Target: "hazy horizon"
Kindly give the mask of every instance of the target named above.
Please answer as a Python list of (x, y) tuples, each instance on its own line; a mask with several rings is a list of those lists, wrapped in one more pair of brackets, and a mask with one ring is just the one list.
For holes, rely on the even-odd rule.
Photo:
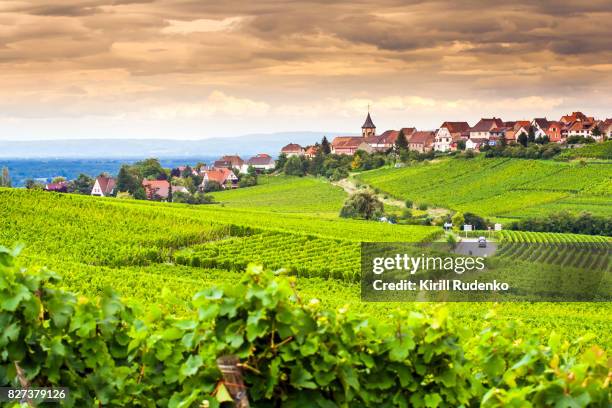
[(0, 11), (0, 140), (117, 139), (157, 139), (190, 140), (293, 131), (358, 132), (369, 107), (379, 131), (411, 126), (424, 130), (437, 128), (444, 121), (467, 121), (473, 125), (479, 118), (496, 116), (508, 121), (547, 116), (550, 120), (578, 110), (601, 119), (612, 116), (612, 2), (601, 0), (583, 2), (575, 0), (507, 3), (500, 1), (474, 2), (381, 0), (375, 3), (343, 0), (331, 4), (301, 1), (226, 2), (163, 0), (57, 0), (48, 5), (34, 0), (2, 1)]

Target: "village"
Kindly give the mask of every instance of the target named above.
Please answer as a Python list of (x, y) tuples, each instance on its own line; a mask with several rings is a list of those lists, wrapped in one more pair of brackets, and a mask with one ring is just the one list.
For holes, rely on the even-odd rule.
[[(244, 160), (238, 155), (225, 155), (210, 164), (198, 163), (192, 167), (187, 165), (171, 169), (167, 175), (161, 167), (156, 172), (134, 182), (124, 181), (120, 187), (121, 173), (116, 177), (104, 173), (91, 181), (90, 191), (81, 189), (80, 193), (96, 196), (115, 196), (127, 193), (135, 198), (160, 201), (174, 201), (192, 203), (205, 203), (194, 201), (192, 197), (210, 192), (256, 185), (258, 174), (275, 172), (278, 168), (278, 161), (293, 157), (312, 159), (319, 154), (343, 156), (353, 156), (357, 152), (389, 154), (402, 142), (406, 150), (421, 154), (430, 153), (444, 155), (459, 151), (480, 152), (495, 146), (506, 145), (526, 146), (530, 143), (553, 144), (566, 147), (572, 143), (597, 143), (612, 138), (612, 119), (598, 120), (581, 112), (574, 112), (552, 121), (545, 118), (535, 118), (530, 120), (505, 121), (500, 118), (482, 118), (473, 127), (464, 121), (444, 121), (437, 130), (418, 130), (414, 127), (403, 127), (398, 130), (387, 130), (379, 134), (369, 111), (358, 136), (336, 136), (330, 144), (324, 136), (322, 143), (306, 146), (290, 142), (280, 150), (276, 160), (271, 154), (261, 153)], [(44, 191), (71, 192), (71, 182), (58, 178), (44, 185)]]
[[(385, 152), (394, 147), (401, 134), (405, 138), (409, 150), (424, 153), (431, 151), (444, 153), (460, 150), (472, 150), (478, 152), (485, 146), (495, 146), (502, 142), (510, 144), (519, 143), (525, 145), (531, 139), (545, 143), (554, 143), (563, 144), (572, 138), (591, 138), (597, 143), (612, 137), (612, 118), (597, 120), (580, 112), (574, 112), (570, 115), (564, 115), (557, 121), (550, 121), (545, 118), (535, 118), (531, 120), (504, 121), (500, 118), (482, 118), (473, 127), (464, 121), (452, 122), (446, 121), (436, 130), (419, 131), (414, 127), (404, 127), (398, 130), (387, 130), (378, 135), (369, 111), (362, 127), (361, 136), (339, 136), (333, 139), (331, 146), (331, 154), (354, 155), (359, 149), (368, 153)], [(302, 155), (313, 157), (317, 151), (316, 145), (303, 147), (291, 142), (280, 151), (287, 156)]]

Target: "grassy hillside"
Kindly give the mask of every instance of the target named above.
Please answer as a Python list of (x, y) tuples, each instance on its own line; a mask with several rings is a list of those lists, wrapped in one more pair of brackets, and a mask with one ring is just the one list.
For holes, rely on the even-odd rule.
[(594, 144), (575, 149), (569, 149), (561, 153), (557, 158), (560, 159), (569, 159), (588, 158), (599, 159), (612, 160), (612, 141), (606, 141), (608, 142)]
[(470, 160), (460, 159), (446, 159), (431, 163), (422, 163), (401, 169), (388, 168), (369, 171), (356, 176), (359, 180), (395, 197), (461, 211), (469, 211), (489, 217), (514, 218), (552, 213), (562, 210), (568, 210), (573, 212), (588, 211), (597, 215), (612, 216), (612, 168), (612, 163), (591, 163), (587, 164), (515, 159), (493, 159), (478, 158)]
[[(238, 270), (251, 259), (277, 267), (286, 267), (298, 274), (297, 285), (304, 299), (318, 298), (325, 307), (337, 308), (346, 305), (385, 320), (390, 311), (399, 307), (410, 310), (416, 308), (437, 309), (439, 305), (361, 303), (359, 284), (344, 279), (358, 272), (359, 241), (377, 240), (404, 241), (429, 238), (438, 232), (437, 228), (414, 226), (396, 226), (384, 223), (320, 218), (307, 214), (254, 211), (215, 206), (190, 206), (55, 194), (31, 191), (0, 189), (0, 245), (11, 246), (20, 241), (27, 245), (22, 262), (27, 265), (47, 265), (61, 273), (66, 287), (87, 294), (100, 294), (108, 285), (128, 298), (142, 302), (146, 305), (159, 304), (164, 311), (183, 313), (186, 303), (198, 289), (219, 283), (235, 281), (239, 275)], [(541, 304), (507, 303), (500, 307), (487, 303), (447, 304), (448, 312), (465, 326), (477, 330), (491, 321), (480, 319), (492, 309), (496, 310), (494, 319), (526, 322), (525, 331), (555, 330), (567, 337), (579, 337), (590, 331), (597, 335), (599, 344), (606, 346), (610, 343), (609, 326), (611, 322), (610, 304)], [(181, 255), (188, 265), (176, 265)], [(203, 262), (211, 258), (217, 261), (214, 265)]]
[(325, 180), (308, 177), (275, 176), (263, 175), (258, 178), (258, 186), (214, 193), (215, 200), (230, 208), (246, 208), (250, 210), (256, 210), (291, 213), (310, 213), (325, 216), (337, 217), (341, 207), (346, 197), (346, 193), (340, 188), (332, 185)]

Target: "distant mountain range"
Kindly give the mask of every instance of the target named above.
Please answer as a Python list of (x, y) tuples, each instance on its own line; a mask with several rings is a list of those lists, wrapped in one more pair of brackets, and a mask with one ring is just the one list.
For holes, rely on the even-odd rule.
[(252, 134), (236, 137), (214, 138), (195, 140), (147, 139), (79, 139), (23, 141), (0, 141), (0, 158), (143, 158), (148, 157), (171, 158), (208, 156), (219, 156), (225, 154), (251, 155), (259, 153), (267, 153), (276, 156), (282, 147), (289, 143), (297, 143), (303, 145), (312, 144), (321, 140), (325, 134), (330, 140), (341, 133), (335, 132), (281, 132), (268, 134)]

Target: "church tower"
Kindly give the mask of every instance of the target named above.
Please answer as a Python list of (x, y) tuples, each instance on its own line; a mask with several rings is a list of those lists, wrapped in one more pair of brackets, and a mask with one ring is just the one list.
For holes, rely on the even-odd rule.
[(367, 117), (362, 127), (362, 137), (374, 136), (376, 133), (376, 127), (373, 122), (370, 115), (369, 108), (368, 106), (368, 112)]

